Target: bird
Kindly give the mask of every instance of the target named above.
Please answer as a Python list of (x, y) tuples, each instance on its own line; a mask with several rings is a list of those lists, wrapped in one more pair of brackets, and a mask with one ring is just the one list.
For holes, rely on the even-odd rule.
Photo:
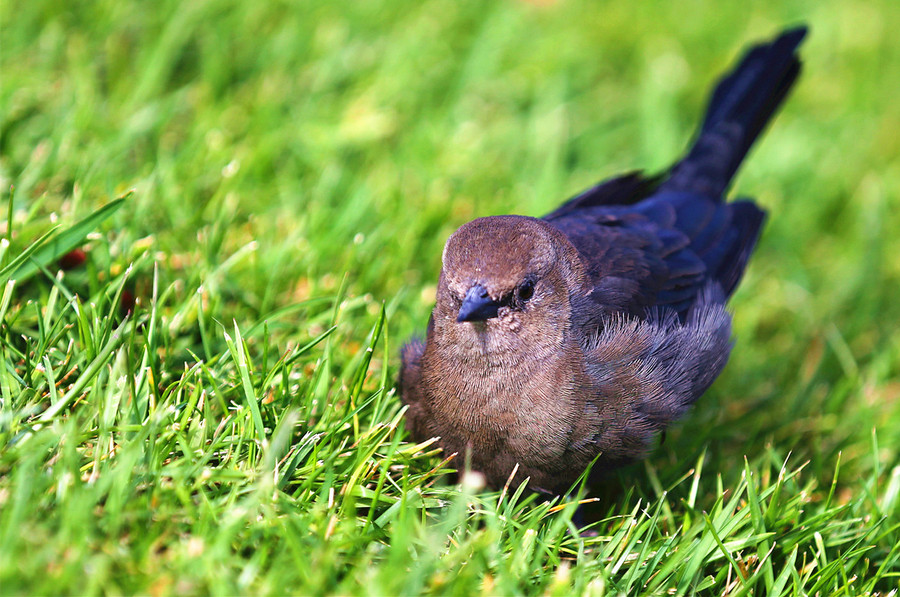
[(662, 431), (685, 414), (725, 368), (732, 347), (731, 316), (724, 306), (738, 284), (762, 230), (767, 213), (748, 198), (725, 202), (731, 183), (745, 156), (787, 96), (802, 69), (798, 49), (808, 30), (802, 24), (749, 48), (732, 70), (719, 79), (711, 95), (703, 120), (687, 153), (665, 172), (651, 176), (634, 171), (601, 182), (541, 218), (516, 215), (482, 217), (464, 224), (446, 240), (433, 310), (424, 340), (415, 337), (402, 347), (398, 385), (408, 431), (416, 441), (435, 440), (447, 455), (454, 454), (491, 487), (525, 483), (536, 492), (563, 494), (588, 470), (591, 483), (609, 471), (647, 456)]

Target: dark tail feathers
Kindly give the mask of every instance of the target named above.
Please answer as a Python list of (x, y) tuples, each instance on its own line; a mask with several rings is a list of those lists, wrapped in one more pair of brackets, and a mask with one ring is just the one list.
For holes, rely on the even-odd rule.
[(784, 32), (772, 42), (755, 46), (748, 51), (737, 68), (719, 82), (710, 100), (705, 118), (697, 139), (687, 156), (672, 169), (670, 177), (662, 184), (660, 190), (696, 192), (713, 197), (722, 197), (749, 149), (786, 96), (800, 72), (800, 62), (795, 52), (807, 32), (807, 27), (799, 27)]

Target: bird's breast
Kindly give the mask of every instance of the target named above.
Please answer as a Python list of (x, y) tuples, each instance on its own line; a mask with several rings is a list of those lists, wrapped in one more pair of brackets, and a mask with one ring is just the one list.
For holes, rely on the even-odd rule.
[(428, 389), (424, 397), (432, 414), (432, 426), (435, 435), (441, 436), (444, 447), (447, 451), (469, 452), (474, 468), (485, 468), (479, 460), (505, 459), (527, 465), (559, 458), (569, 444), (569, 435), (577, 415), (577, 371), (570, 364), (565, 351), (551, 351), (537, 345), (524, 353), (497, 350), (487, 351), (480, 349), (476, 340), (470, 347), (454, 346), (450, 349), (429, 354), (423, 359), (423, 387)]

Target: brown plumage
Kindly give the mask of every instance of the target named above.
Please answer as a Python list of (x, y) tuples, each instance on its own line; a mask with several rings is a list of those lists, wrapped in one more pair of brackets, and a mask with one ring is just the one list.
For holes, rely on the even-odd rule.
[(517, 482), (527, 478), (534, 489), (564, 492), (596, 457), (601, 471), (643, 456), (660, 430), (683, 414), (721, 372), (730, 352), (730, 318), (723, 305), (737, 284), (761, 229), (764, 213), (749, 201), (724, 203), (721, 197), (747, 151), (800, 72), (795, 52), (806, 30), (798, 29), (752, 49), (733, 73), (719, 82), (693, 150), (666, 175), (649, 180), (633, 174), (608, 181), (575, 198), (542, 219), (519, 216), (482, 217), (463, 226), (446, 241), (435, 306), (424, 343), (414, 340), (403, 348), (400, 387), (403, 402), (408, 405), (407, 426), (418, 441), (437, 436), (444, 451), (464, 457), (496, 487), (503, 484), (518, 464)]

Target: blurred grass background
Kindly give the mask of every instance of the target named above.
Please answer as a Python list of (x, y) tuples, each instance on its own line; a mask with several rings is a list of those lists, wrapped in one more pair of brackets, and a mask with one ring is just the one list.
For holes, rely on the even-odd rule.
[[(0, 268), (53, 225), (67, 227), (132, 188), (125, 206), (84, 243), (88, 261), (55, 284), (41, 275), (7, 290), (0, 339), (6, 343), (0, 493), (6, 542), (1, 592), (126, 592), (435, 591), (447, 589), (449, 570), (422, 572), (411, 585), (392, 584), (411, 561), (384, 557), (383, 545), (413, 545), (424, 527), (404, 526), (365, 536), (345, 509), (333, 515), (327, 490), (363, 481), (337, 466), (317, 484), (326, 507), (292, 493), (292, 508), (274, 510), (289, 525), (337, 516), (332, 532), (307, 549), (309, 570), (289, 574), (278, 564), (279, 534), (230, 538), (219, 551), (207, 550), (217, 526), (199, 529), (186, 509), (193, 498), (166, 493), (109, 514), (134, 521), (130, 531), (103, 522), (107, 493), (69, 503), (54, 459), (67, 452), (75, 478), (101, 469), (90, 449), (104, 435), (91, 397), (59, 410), (53, 439), (41, 444), (39, 414), (54, 395), (36, 381), (44, 345), (49, 364), (69, 370), (83, 351), (108, 368), (85, 371), (87, 389), (115, 387), (112, 371), (133, 380), (131, 401), (147, 393), (145, 408), (126, 424), (110, 414), (113, 432), (136, 432), (168, 399), (180, 414), (190, 400), (171, 390), (201, 361), (211, 368), (189, 379), (192, 388), (223, 396), (220, 408), (201, 412), (213, 429), (230, 410), (230, 394), (265, 388), (278, 371), (289, 379), (261, 414), (259, 450), (236, 448), (251, 464), (211, 465), (220, 495), (242, 495), (261, 478), (253, 465), (282, 421), (292, 431), (287, 446), (328, 421), (330, 404), (341, 405), (330, 433), (337, 459), (400, 408), (392, 389), (401, 341), (425, 328), (446, 236), (470, 218), (506, 212), (539, 216), (600, 179), (631, 169), (658, 171), (673, 162), (690, 140), (712, 84), (748, 44), (803, 21), (811, 26), (800, 84), (739, 175), (733, 193), (757, 198), (771, 216), (748, 273), (733, 301), (737, 347), (723, 376), (649, 462), (624, 471), (605, 488), (604, 512), (633, 512), (638, 498), (659, 499), (704, 456), (697, 508), (710, 509), (745, 477), (744, 456), (765, 486), (769, 467), (805, 465), (796, 489), (825, 512), (833, 491), (845, 508), (812, 525), (831, 560), (881, 516), (870, 568), (850, 568), (841, 591), (886, 562), (896, 563), (900, 406), (900, 116), (894, 96), (900, 87), (900, 4), (891, 1), (618, 3), (575, 1), (274, 2), (250, 4), (224, 0), (77, 3), (38, 1), (0, 4), (0, 189), (16, 188)], [(453, 590), (545, 591), (559, 576), (559, 545), (536, 559), (534, 576), (493, 568), (488, 557)], [(93, 354), (119, 317), (118, 288), (136, 300), (134, 342)], [(580, 558), (561, 587), (603, 592), (591, 579), (601, 578), (613, 592), (622, 578), (595, 553), (593, 574)], [(730, 580), (718, 576), (720, 560), (667, 587), (722, 593)], [(193, 452), (161, 443), (132, 455), (176, 463)], [(400, 425), (359, 462), (392, 462), (381, 443), (405, 446)], [(295, 372), (273, 362), (332, 328), (332, 336), (299, 355)], [(385, 304), (388, 330), (370, 363), (362, 357)], [(97, 308), (91, 323), (83, 309), (51, 307), (54, 292)], [(126, 475), (109, 482), (126, 496), (144, 496), (143, 484)], [(402, 464), (423, 475), (441, 461), (419, 455)], [(67, 509), (88, 503), (98, 519), (70, 519)], [(261, 536), (274, 545), (261, 562), (253, 559)], [(323, 547), (336, 532), (348, 542), (334, 553)], [(151, 512), (161, 504), (179, 521), (155, 520)], [(412, 505), (423, 525), (438, 507)], [(29, 486), (14, 471), (27, 470), (46, 481)], [(353, 391), (379, 396), (361, 411)], [(138, 554), (132, 538), (143, 527), (149, 538)], [(896, 588), (896, 577), (878, 577), (875, 588)], [(238, 324), (246, 348), (228, 346)], [(465, 520), (485, 551), (476, 517)], [(427, 494), (434, 477), (408, 484)], [(234, 435), (244, 441), (255, 431), (249, 424)], [(339, 440), (352, 418), (353, 442)], [(241, 369), (242, 349), (257, 368)], [(304, 475), (294, 471), (290, 487), (303, 486)], [(192, 559), (220, 563), (191, 570)], [(153, 379), (140, 391), (144, 367)], [(360, 391), (351, 382), (368, 370)], [(116, 467), (114, 449), (102, 462)]]

